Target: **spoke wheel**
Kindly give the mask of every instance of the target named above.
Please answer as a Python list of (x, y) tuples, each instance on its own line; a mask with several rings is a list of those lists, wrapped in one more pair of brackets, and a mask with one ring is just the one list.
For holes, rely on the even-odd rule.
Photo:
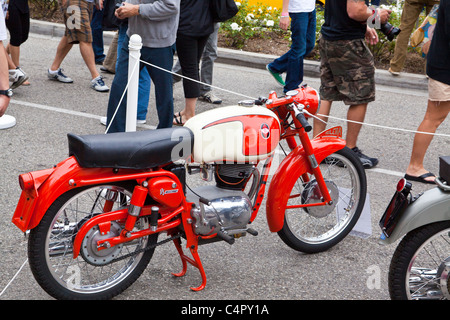
[[(127, 255), (156, 242), (156, 236), (140, 238), (130, 242), (102, 250), (97, 250), (96, 242), (104, 238), (119, 235), (124, 225), (124, 221), (113, 221), (108, 235), (101, 235), (97, 226), (88, 231), (83, 241), (79, 256), (73, 260), (72, 244), (78, 231), (84, 223), (94, 216), (126, 207), (129, 203), (131, 196), (132, 185), (118, 185), (103, 185), (82, 189), (75, 189), (60, 196), (50, 207), (37, 227), (31, 230), (28, 251), (30, 266), (34, 276), (43, 289), (52, 296), (58, 299), (109, 299), (120, 293), (132, 284), (145, 269), (153, 254), (153, 249), (114, 262), (117, 258)], [(138, 220), (135, 228), (140, 230), (148, 228), (148, 222), (146, 218)]]
[(402, 240), (393, 255), (389, 271), (389, 291), (392, 300), (450, 300), (450, 282), (449, 278), (450, 270), (450, 221), (443, 221), (423, 226), (408, 233)]
[[(326, 158), (320, 165), (321, 171), (333, 202), (331, 205), (314, 206), (286, 210), (285, 215), (284, 226), (278, 233), (281, 239), (293, 249), (308, 253), (314, 253), (324, 251), (339, 243), (351, 230), (359, 218), (364, 206), (367, 187), (366, 178), (363, 166), (350, 149), (344, 148)], [(300, 177), (294, 186), (289, 197), (288, 206), (303, 204), (313, 204), (323, 202), (320, 190), (314, 176), (307, 184)]]

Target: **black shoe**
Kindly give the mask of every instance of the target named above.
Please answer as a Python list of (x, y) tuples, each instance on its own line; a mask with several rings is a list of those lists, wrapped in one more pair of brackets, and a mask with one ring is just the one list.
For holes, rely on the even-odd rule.
[(364, 168), (367, 169), (371, 168), (377, 165), (378, 163), (378, 159), (376, 158), (368, 157), (368, 156), (363, 154), (361, 150), (357, 147), (350, 149), (355, 152), (357, 156), (360, 160), (362, 163)]

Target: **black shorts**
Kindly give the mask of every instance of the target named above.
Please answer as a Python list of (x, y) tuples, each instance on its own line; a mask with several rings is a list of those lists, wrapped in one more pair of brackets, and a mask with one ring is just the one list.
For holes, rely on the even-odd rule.
[(19, 46), (27, 40), (28, 38), (30, 26), (30, 16), (29, 11), (21, 12), (16, 6), (10, 4), (8, 8), (8, 19), (5, 19), (6, 25), (9, 31), (10, 35), (10, 41), (9, 43), (13, 46)]

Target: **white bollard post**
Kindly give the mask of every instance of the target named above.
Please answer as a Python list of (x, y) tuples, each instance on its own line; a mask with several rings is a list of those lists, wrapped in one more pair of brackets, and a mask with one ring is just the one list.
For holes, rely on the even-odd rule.
[[(129, 86), (128, 84), (127, 101), (126, 124), (125, 130), (128, 132), (132, 131), (136, 131), (137, 108), (138, 100), (139, 74), (139, 70), (140, 50), (142, 47), (142, 40), (140, 36), (134, 33), (130, 38), (129, 43), (129, 57), (128, 76)], [(138, 64), (135, 68), (136, 62)]]

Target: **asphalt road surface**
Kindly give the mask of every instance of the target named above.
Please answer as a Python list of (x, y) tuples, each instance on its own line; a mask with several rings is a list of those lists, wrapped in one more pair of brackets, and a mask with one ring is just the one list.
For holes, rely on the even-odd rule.
[[(413, 133), (391, 129), (415, 130), (424, 116), (428, 92), (399, 89), (390, 83), (377, 87), (377, 100), (369, 106), (365, 123), (378, 126), (365, 125), (360, 135), (359, 146), (366, 154), (380, 158), (379, 166), (367, 171), (370, 211), (369, 236), (365, 238), (351, 235), (327, 252), (309, 255), (299, 253), (289, 248), (267, 227), (264, 203), (253, 226), (260, 234), (256, 237), (248, 235), (231, 246), (225, 243), (216, 243), (198, 248), (209, 281), (202, 292), (191, 292), (188, 287), (200, 285), (201, 281), (198, 271), (189, 265), (186, 277), (174, 278), (171, 273), (180, 271), (181, 265), (178, 255), (171, 244), (158, 247), (148, 268), (133, 286), (115, 299), (120, 300), (266, 300), (388, 300), (387, 273), (395, 245), (383, 246), (378, 243), (379, 231), (378, 222), (392, 195), (397, 182), (407, 166), (412, 145)], [(81, 134), (103, 133), (105, 129), (98, 120), (105, 115), (109, 93), (97, 93), (89, 87), (90, 78), (77, 46), (72, 49), (62, 66), (66, 74), (75, 80), (73, 84), (62, 84), (47, 79), (47, 70), (55, 54), (58, 40), (33, 35), (22, 47), (21, 59), (24, 70), (30, 74), (30, 86), (17, 88), (7, 113), (17, 118), (17, 126), (0, 132), (0, 284), (1, 300), (52, 300), (36, 283), (27, 264), (27, 245), (25, 236), (10, 222), (20, 194), (17, 176), (25, 172), (48, 168), (66, 158), (68, 151), (66, 134), (70, 132)], [(223, 105), (232, 105), (247, 97), (267, 96), (271, 90), (282, 92), (268, 73), (264, 70), (221, 64), (215, 64), (214, 85), (228, 91), (214, 90), (223, 100)], [(450, 155), (450, 141), (448, 137), (436, 136), (430, 146), (424, 165), (433, 172), (438, 173), (438, 155)], [(146, 130), (157, 125), (153, 89), (147, 125), (137, 130)], [(183, 105), (183, 91), (180, 83), (174, 86), (175, 111), (181, 110)], [(346, 109), (340, 102), (333, 106), (332, 116), (345, 119)], [(199, 101), (197, 113), (218, 107)], [(426, 190), (429, 186), (416, 183), (412, 187), (414, 194)], [(439, 128), (438, 133), (450, 135), (449, 120)], [(319, 88), (319, 79), (309, 78), (304, 81), (314, 87)], [(346, 126), (342, 120), (330, 120), (330, 125)], [(106, 84), (111, 85), (113, 75), (105, 74)]]

